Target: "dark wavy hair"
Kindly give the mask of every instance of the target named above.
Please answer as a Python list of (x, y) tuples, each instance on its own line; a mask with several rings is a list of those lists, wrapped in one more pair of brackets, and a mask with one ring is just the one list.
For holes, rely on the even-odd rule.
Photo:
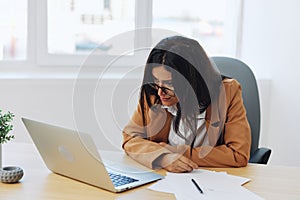
[(192, 131), (195, 137), (191, 144), (192, 148), (196, 137), (197, 127), (197, 118), (198, 114), (203, 113), (211, 103), (213, 101), (218, 97), (219, 89), (222, 79), (223, 79), (217, 69), (215, 69), (204, 50), (196, 40), (191, 39), (181, 36), (172, 36), (162, 40), (151, 50), (146, 63), (143, 80), (140, 92), (140, 102), (143, 119), (144, 127), (146, 127), (146, 117), (145, 115), (146, 103), (150, 109), (155, 104), (162, 104), (156, 90), (149, 86), (154, 80), (152, 69), (159, 66), (164, 66), (166, 70), (171, 72), (174, 89), (176, 96), (179, 100), (177, 104), (177, 113), (173, 123), (176, 134), (185, 139), (184, 135), (178, 131), (180, 122), (182, 120), (189, 126), (188, 128)]

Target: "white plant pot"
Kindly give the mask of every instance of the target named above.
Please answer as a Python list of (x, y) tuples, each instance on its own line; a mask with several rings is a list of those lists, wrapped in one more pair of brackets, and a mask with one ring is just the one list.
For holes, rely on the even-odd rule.
[(0, 181), (4, 183), (17, 183), (22, 178), (24, 173), (22, 168), (14, 166), (7, 166), (9, 167), (4, 167), (0, 169)]

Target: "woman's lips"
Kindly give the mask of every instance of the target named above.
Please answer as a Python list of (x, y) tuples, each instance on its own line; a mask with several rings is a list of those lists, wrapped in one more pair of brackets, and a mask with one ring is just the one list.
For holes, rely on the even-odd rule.
[(160, 97), (161, 101), (166, 101), (170, 100), (170, 96), (169, 98), (166, 98)]

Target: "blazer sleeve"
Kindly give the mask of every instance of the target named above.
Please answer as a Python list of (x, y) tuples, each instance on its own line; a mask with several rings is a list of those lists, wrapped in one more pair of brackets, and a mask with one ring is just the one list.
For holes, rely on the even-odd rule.
[[(251, 138), (251, 132), (249, 124), (246, 115), (246, 111), (243, 103), (241, 85), (235, 80), (230, 82), (226, 92), (227, 105), (227, 109), (226, 118), (223, 130), (224, 144), (218, 146), (212, 147), (207, 146), (197, 147), (192, 149), (192, 156), (190, 157), (190, 147), (186, 146), (185, 156), (189, 157), (195, 162), (200, 166), (211, 167), (239, 167), (246, 166), (248, 162), (250, 156)], [(203, 152), (208, 152), (205, 157), (201, 157), (203, 154)]]
[[(172, 153), (172, 152), (158, 144), (158, 142), (167, 142), (166, 140), (167, 134), (164, 133), (166, 128), (163, 124), (160, 130), (155, 130), (155, 135), (157, 139), (154, 141), (151, 140), (151, 133), (146, 133), (143, 123), (142, 118), (141, 107), (139, 104), (133, 115), (130, 121), (123, 130), (123, 142), (122, 147), (129, 156), (140, 163), (150, 168), (155, 168), (154, 163), (157, 158), (163, 155), (168, 153)], [(161, 121), (165, 121), (158, 116), (154, 116), (150, 117), (149, 114), (149, 108), (146, 113), (148, 117), (147, 122), (152, 121), (153, 124), (157, 124)], [(157, 134), (162, 134), (164, 137), (158, 137)], [(151, 128), (147, 127), (147, 131), (149, 129)], [(149, 124), (146, 126), (151, 126)]]

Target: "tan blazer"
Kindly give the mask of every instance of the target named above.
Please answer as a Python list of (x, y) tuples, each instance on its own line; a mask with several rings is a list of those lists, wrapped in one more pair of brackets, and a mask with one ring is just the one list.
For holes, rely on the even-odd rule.
[[(250, 157), (251, 137), (250, 127), (246, 115), (246, 111), (243, 104), (241, 86), (235, 79), (225, 79), (223, 82), (223, 96), (221, 94), (218, 102), (214, 102), (206, 109), (206, 125), (208, 141), (210, 145), (192, 148), (192, 154), (190, 154), (190, 146), (183, 145), (184, 149), (183, 154), (198, 164), (198, 166), (213, 167), (237, 167), (246, 166)], [(168, 143), (169, 132), (173, 116), (159, 105), (154, 109), (147, 108), (145, 113), (147, 126), (147, 131), (144, 130), (140, 105), (138, 107), (134, 113), (130, 121), (123, 131), (123, 148), (128, 155), (137, 161), (150, 168), (154, 168), (154, 161), (161, 155), (172, 152), (158, 144), (160, 142)]]

